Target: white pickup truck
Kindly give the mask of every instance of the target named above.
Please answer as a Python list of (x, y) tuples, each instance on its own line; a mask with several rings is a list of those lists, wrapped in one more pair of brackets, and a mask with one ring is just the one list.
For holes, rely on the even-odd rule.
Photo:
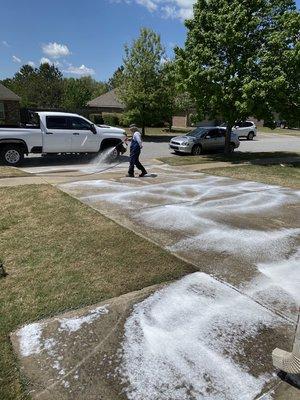
[(110, 147), (115, 147), (113, 156), (115, 157), (124, 152), (126, 147), (123, 145), (126, 135), (123, 129), (103, 125), (98, 126), (82, 116), (76, 114), (57, 112), (35, 112), (36, 124), (27, 125), (23, 128), (19, 127), (15, 128), (9, 127), (0, 128), (0, 162), (6, 165), (15, 166), (20, 164), (23, 160), (25, 154), (34, 153), (46, 154), (51, 153), (96, 153)]

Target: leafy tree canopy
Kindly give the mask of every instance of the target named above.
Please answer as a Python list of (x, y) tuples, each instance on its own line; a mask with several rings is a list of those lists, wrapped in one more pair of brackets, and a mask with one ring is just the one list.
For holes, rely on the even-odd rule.
[[(297, 35), (299, 35), (299, 14), (296, 10), (294, 1), (288, 0), (256, 0), (252, 1), (242, 0), (198, 0), (194, 7), (194, 17), (186, 21), (187, 35), (185, 47), (176, 49), (177, 67), (182, 80), (182, 85), (188, 90), (197, 107), (199, 118), (206, 116), (213, 118), (222, 118), (227, 122), (230, 129), (236, 120), (242, 120), (252, 115), (260, 119), (272, 120), (274, 111), (283, 112), (288, 108), (291, 103), (299, 106), (299, 42), (297, 45)], [(227, 145), (229, 138), (228, 128)]]
[(103, 82), (99, 82), (90, 77), (82, 77), (77, 79), (73, 78), (64, 78), (60, 70), (54, 64), (43, 63), (37, 68), (27, 65), (22, 66), (18, 72), (11, 78), (3, 80), (2, 83), (21, 97), (21, 106), (28, 108), (61, 108), (70, 111), (75, 111), (86, 106), (87, 101), (99, 96), (108, 90), (107, 84)]
[(158, 122), (161, 115), (161, 110), (166, 98), (161, 82), (163, 67), (162, 61), (164, 54), (164, 49), (161, 43), (160, 36), (150, 29), (142, 28), (139, 37), (133, 41), (131, 46), (125, 46), (125, 51), (123, 77), (122, 84), (118, 90), (119, 96), (126, 106), (127, 112), (131, 119), (142, 125), (142, 130), (144, 135), (146, 124), (153, 124)]

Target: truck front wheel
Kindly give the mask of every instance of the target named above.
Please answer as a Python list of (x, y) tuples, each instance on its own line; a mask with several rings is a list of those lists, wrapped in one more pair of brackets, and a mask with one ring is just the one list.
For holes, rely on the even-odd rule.
[(1, 149), (1, 160), (5, 165), (12, 166), (16, 166), (18, 165), (23, 161), (24, 157), (24, 151), (21, 146), (19, 146), (11, 144), (12, 145), (7, 145)]

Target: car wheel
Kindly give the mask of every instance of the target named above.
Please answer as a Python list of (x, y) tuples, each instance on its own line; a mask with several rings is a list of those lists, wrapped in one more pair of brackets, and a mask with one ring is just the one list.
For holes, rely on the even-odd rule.
[(21, 146), (11, 145), (7, 145), (9, 146), (5, 146), (1, 152), (1, 159), (5, 165), (12, 166), (16, 166), (20, 164), (23, 161), (24, 157), (24, 151)]
[(191, 155), (192, 154), (194, 156), (201, 155), (202, 153), (202, 147), (199, 145), (194, 145), (192, 149)]
[(254, 136), (254, 133), (253, 132), (249, 132), (248, 136), (247, 137), (248, 140), (253, 140)]

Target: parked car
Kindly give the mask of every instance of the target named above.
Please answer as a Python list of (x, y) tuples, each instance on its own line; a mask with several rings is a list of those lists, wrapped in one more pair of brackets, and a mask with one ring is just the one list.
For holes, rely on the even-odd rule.
[[(226, 128), (222, 127), (199, 127), (187, 133), (185, 136), (176, 137), (172, 138), (169, 145), (170, 150), (176, 153), (183, 153), (195, 155), (199, 155), (206, 151), (214, 151), (224, 149), (225, 143)], [(230, 147), (231, 151), (239, 147), (240, 142), (236, 134), (232, 133), (231, 136)]]
[(96, 153), (110, 147), (117, 146), (113, 153), (113, 157), (117, 157), (121, 153), (125, 152), (126, 148), (123, 144), (126, 137), (125, 130), (118, 128), (106, 126), (99, 127), (95, 125), (87, 119), (77, 114), (54, 112), (37, 112), (35, 116), (37, 117), (37, 125), (29, 124), (21, 128), (0, 128), (0, 161), (7, 165), (15, 166), (21, 163), (25, 154), (34, 153), (48, 154), (49, 153)]
[(240, 139), (240, 137), (244, 137), (248, 139), (246, 140), (253, 140), (254, 137), (257, 136), (257, 128), (255, 124), (251, 121), (245, 121), (243, 122), (237, 122), (233, 128), (232, 130)]

